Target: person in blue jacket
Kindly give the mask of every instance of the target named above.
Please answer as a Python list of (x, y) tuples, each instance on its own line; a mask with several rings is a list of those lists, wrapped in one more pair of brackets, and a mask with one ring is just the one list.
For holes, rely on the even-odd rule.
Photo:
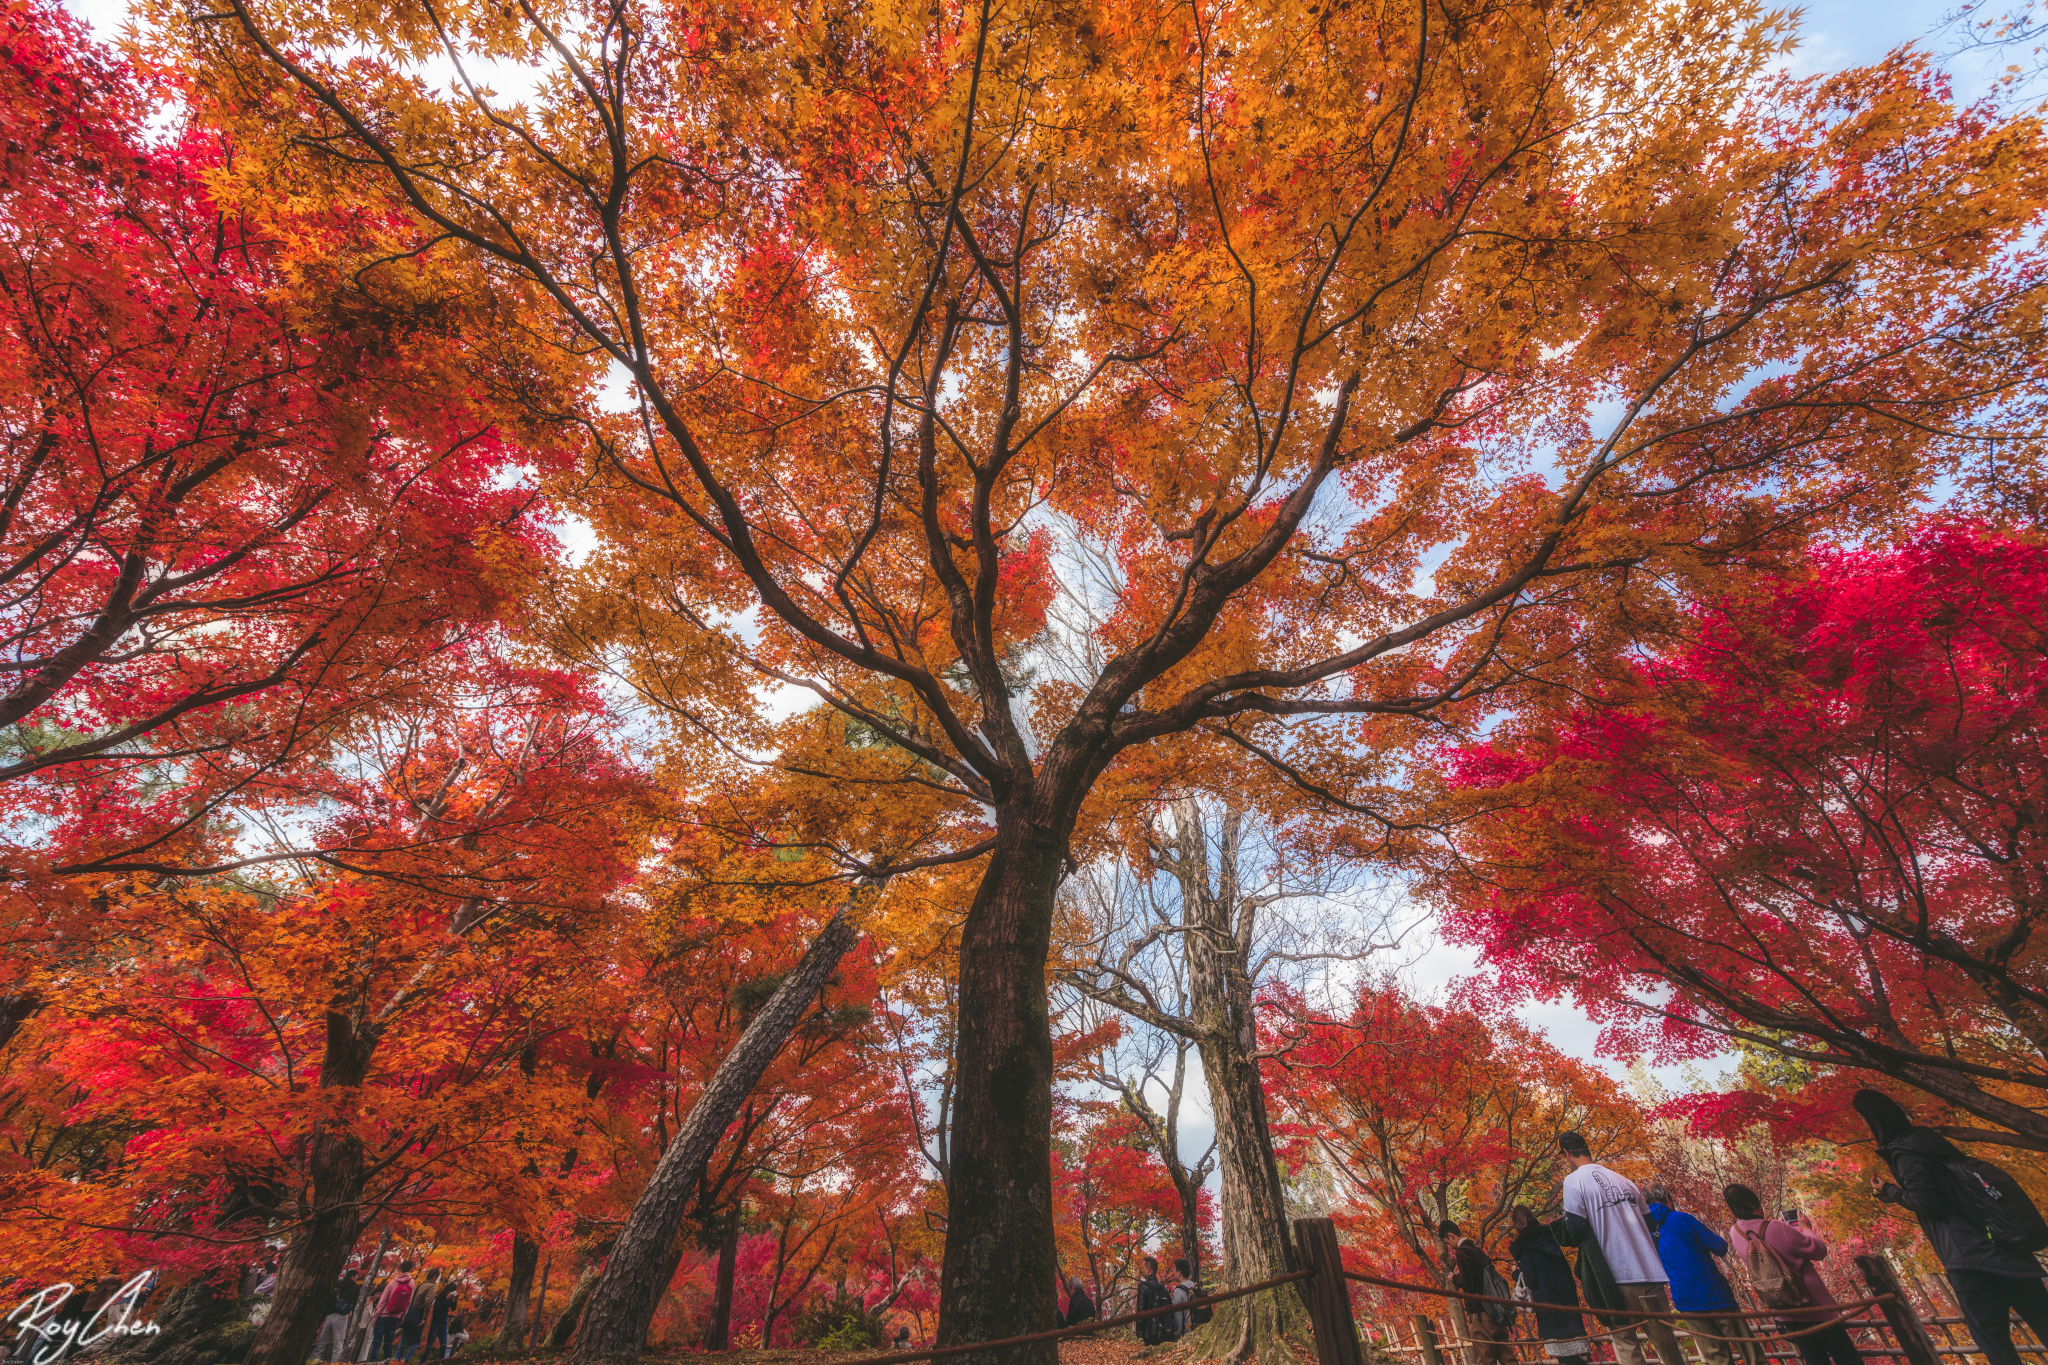
[(1684, 1318), (1687, 1331), (1701, 1351), (1706, 1365), (1734, 1365), (1734, 1353), (1739, 1350), (1746, 1365), (1764, 1365), (1760, 1346), (1747, 1329), (1730, 1284), (1714, 1259), (1728, 1254), (1728, 1242), (1692, 1215), (1676, 1208), (1669, 1187), (1655, 1181), (1643, 1186), (1648, 1205), (1647, 1221), (1658, 1241), (1658, 1253), (1669, 1276), (1673, 1305)]

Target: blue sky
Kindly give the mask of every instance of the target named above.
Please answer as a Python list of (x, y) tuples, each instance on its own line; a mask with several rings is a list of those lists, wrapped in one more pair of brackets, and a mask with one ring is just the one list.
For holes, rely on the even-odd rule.
[[(1835, 68), (1872, 60), (1898, 44), (1924, 36), (1952, 5), (1939, 0), (1935, 3), (1916, 3), (1912, 0), (1885, 0), (1879, 3), (1857, 3), (1853, 0), (1829, 0), (1804, 7), (1803, 45), (1794, 68), (1805, 71)], [(116, 38), (130, 7), (124, 0), (69, 0), (69, 8), (92, 24), (101, 37)]]

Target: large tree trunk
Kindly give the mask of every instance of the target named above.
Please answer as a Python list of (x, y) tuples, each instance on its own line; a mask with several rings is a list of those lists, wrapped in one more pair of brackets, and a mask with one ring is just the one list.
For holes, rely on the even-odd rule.
[[(1057, 1311), (1050, 1166), (1052, 1056), (1045, 977), (1054, 899), (1065, 842), (1043, 830), (1019, 832), (1007, 815), (1001, 823), (1013, 825), (995, 851), (961, 932), (959, 1001), (954, 1072), (958, 1085), (951, 1135), (948, 1217), (938, 1323), (940, 1345), (989, 1340), (1041, 1330)], [(961, 1358), (957, 1365), (1052, 1365), (1058, 1355), (1052, 1342)]]
[[(308, 1150), (305, 1219), (282, 1258), (270, 1308), (247, 1353), (247, 1365), (302, 1365), (313, 1347), (321, 1323), (332, 1307), (336, 1282), (362, 1228), (360, 1201), (365, 1181), (362, 1145), (352, 1132), (338, 1132), (323, 1124), (313, 1133)], [(346, 1016), (330, 1011), (319, 1088), (359, 1087), (366, 1072), (376, 1040), (359, 1036)]]
[(728, 1213), (719, 1247), (714, 1300), (704, 1342), (705, 1350), (721, 1352), (729, 1350), (731, 1312), (732, 1308), (737, 1246), (742, 1218), (742, 1205), (735, 1200)]
[(574, 1358), (583, 1365), (605, 1360), (638, 1361), (666, 1279), (661, 1276), (707, 1159), (745, 1099), (855, 939), (849, 904), (840, 908), (804, 957), (751, 1022), (704, 1090), (634, 1206), (589, 1299), (584, 1327), (576, 1336)]
[(526, 1340), (533, 1286), (540, 1259), (540, 1247), (537, 1241), (522, 1231), (515, 1231), (512, 1248), (510, 1278), (505, 1302), (504, 1319), (493, 1348), (503, 1353), (525, 1350), (529, 1344)]

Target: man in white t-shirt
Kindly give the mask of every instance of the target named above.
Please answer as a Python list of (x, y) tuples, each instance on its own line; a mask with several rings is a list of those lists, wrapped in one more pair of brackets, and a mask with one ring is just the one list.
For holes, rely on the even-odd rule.
[[(1574, 1131), (1559, 1135), (1559, 1148), (1574, 1168), (1563, 1182), (1562, 1202), (1565, 1213), (1583, 1218), (1590, 1226), (1599, 1251), (1612, 1273), (1626, 1309), (1635, 1312), (1673, 1313), (1666, 1274), (1657, 1251), (1657, 1241), (1646, 1220), (1646, 1202), (1633, 1182), (1594, 1161), (1585, 1138)], [(1668, 1319), (1613, 1319), (1611, 1341), (1619, 1365), (1643, 1365), (1637, 1337), (1638, 1326), (1647, 1333), (1661, 1365), (1683, 1365), (1686, 1360)]]

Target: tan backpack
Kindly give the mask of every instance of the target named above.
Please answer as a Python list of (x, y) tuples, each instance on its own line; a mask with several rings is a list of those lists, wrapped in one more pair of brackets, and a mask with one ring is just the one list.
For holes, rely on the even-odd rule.
[(1764, 1306), (1775, 1309), (1791, 1309), (1811, 1306), (1813, 1299), (1801, 1277), (1795, 1274), (1781, 1255), (1765, 1241), (1766, 1227), (1761, 1225), (1754, 1234), (1742, 1229), (1746, 1246), (1745, 1266), (1750, 1281)]

